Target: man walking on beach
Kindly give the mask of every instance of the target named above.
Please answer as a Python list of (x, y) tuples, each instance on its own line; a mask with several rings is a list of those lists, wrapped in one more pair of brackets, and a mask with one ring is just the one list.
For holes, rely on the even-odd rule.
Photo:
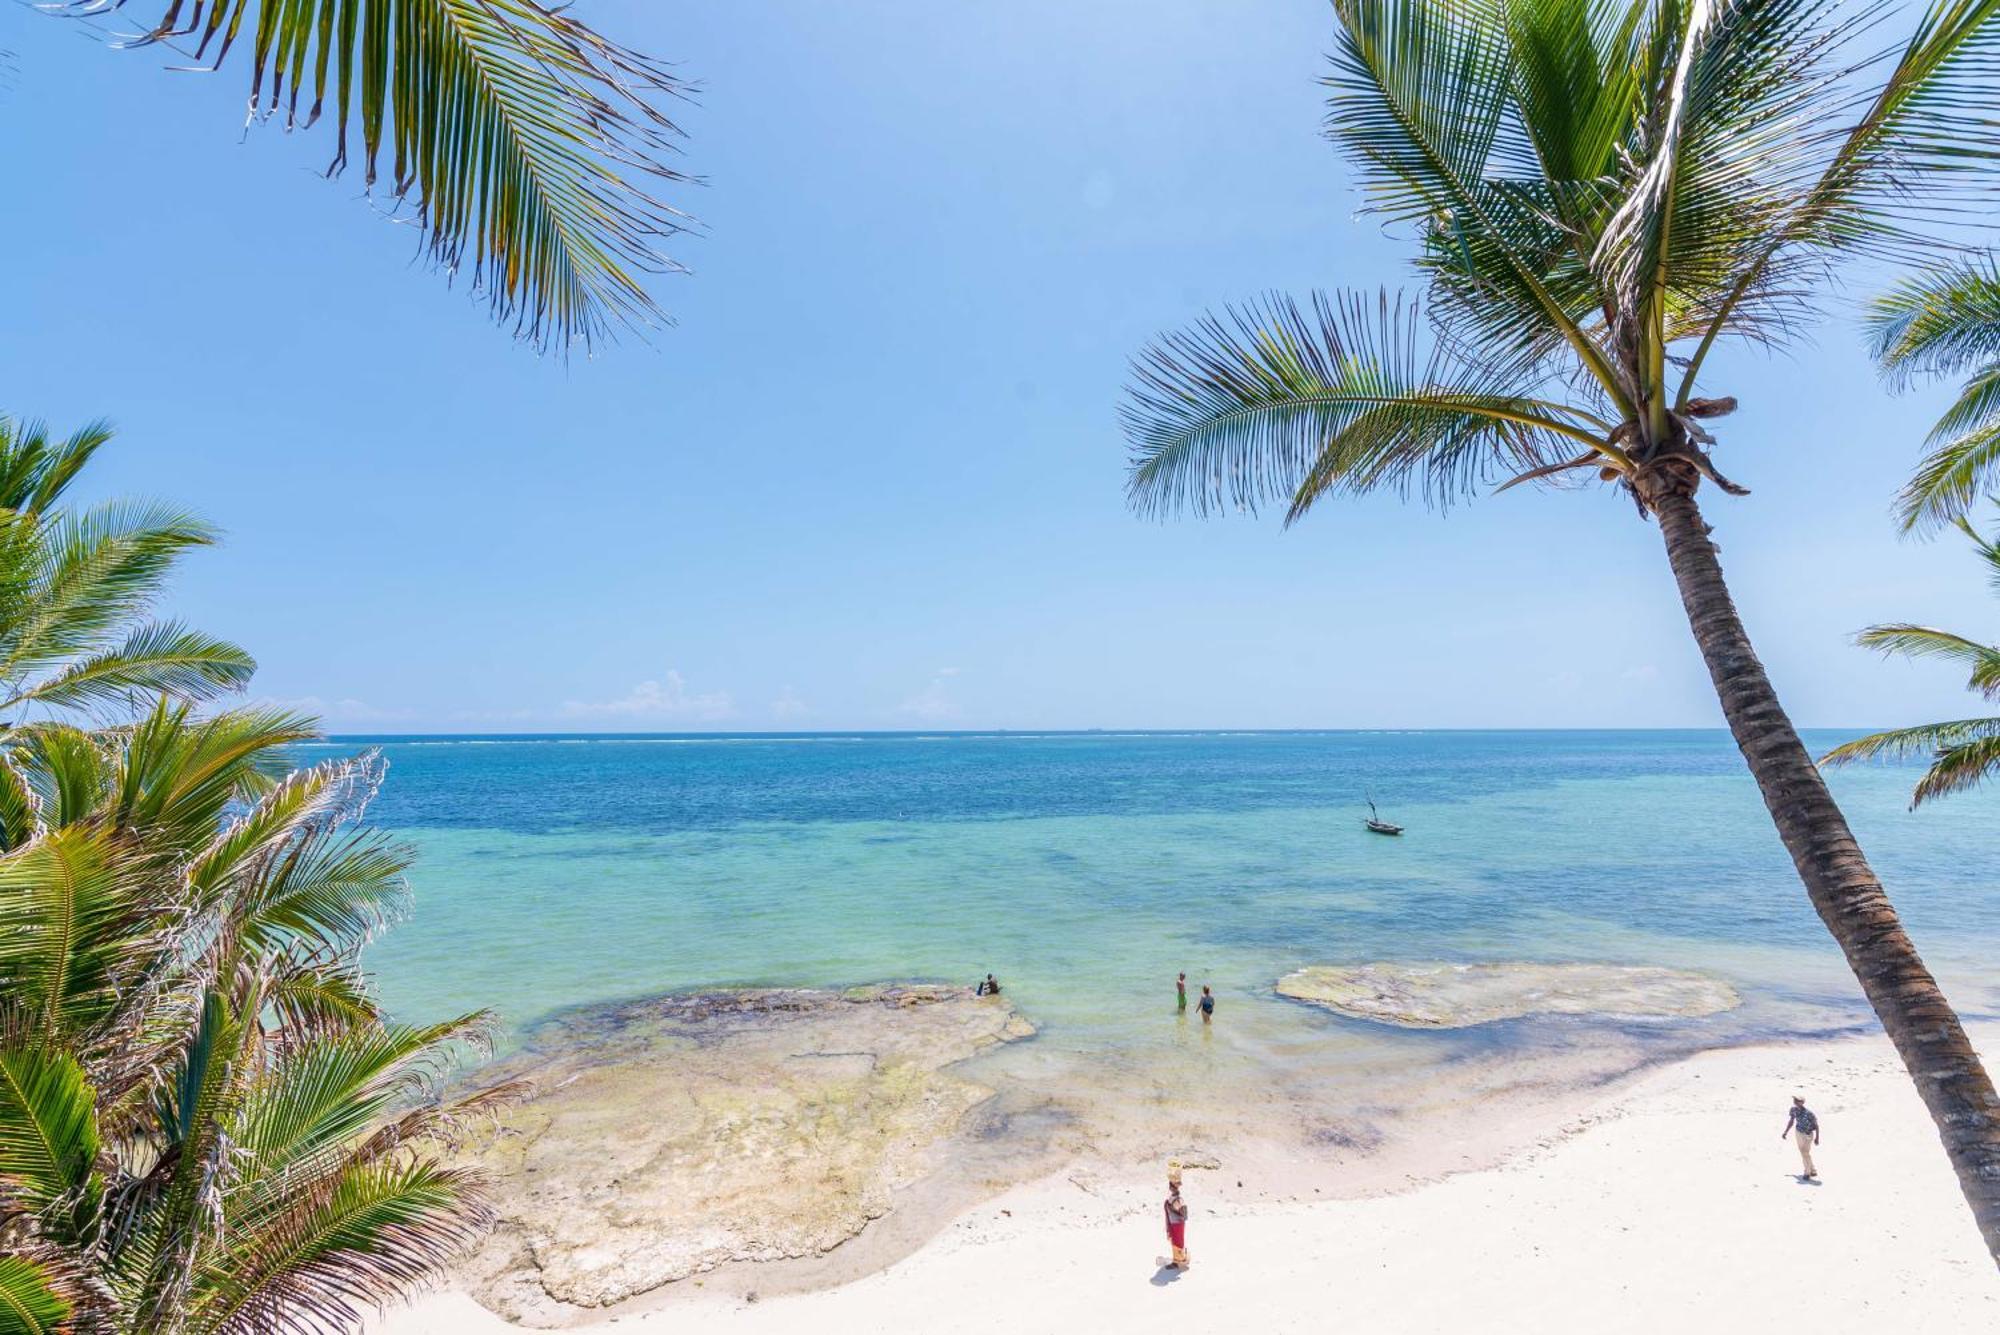
[(1794, 1096), (1785, 1128), (1781, 1135), (1791, 1134), (1794, 1138), (1803, 1164), (1802, 1180), (1816, 1180), (1818, 1176), (1813, 1157), (1813, 1149), (1819, 1142), (1819, 1125), (1815, 1114), (1806, 1107), (1803, 1096)]

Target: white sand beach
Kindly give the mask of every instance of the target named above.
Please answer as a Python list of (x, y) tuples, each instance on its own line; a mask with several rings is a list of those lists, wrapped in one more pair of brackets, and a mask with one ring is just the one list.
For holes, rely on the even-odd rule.
[[(680, 1335), (785, 1335), (976, 1328), (1013, 1332), (1196, 1329), (1400, 1332), (1722, 1332), (2000, 1329), (2000, 1280), (1982, 1248), (1927, 1117), (1885, 1039), (1871, 1038), (1710, 1051), (1582, 1097), (1577, 1114), (1494, 1169), (1454, 1172), (1482, 1136), (1478, 1108), (1440, 1132), (1426, 1177), (1393, 1194), (1218, 1213), (1204, 1208), (1204, 1183), (1232, 1169), (1187, 1174), (1193, 1268), (1177, 1276), (1160, 1269), (1165, 1250), (1156, 1183), (1052, 1179), (1025, 1186), (967, 1212), (912, 1256), (872, 1276), (826, 1291), (759, 1299), (707, 1297), (695, 1280), (590, 1316), (585, 1324)], [(449, 1290), (384, 1315), (375, 1335), (492, 1335), (518, 1329)], [(1801, 1184), (1795, 1150), (1779, 1133), (1791, 1092), (1804, 1092), (1822, 1119), (1821, 1185)], [(1984, 1051), (2000, 1049), (2000, 1025), (1974, 1030)]]

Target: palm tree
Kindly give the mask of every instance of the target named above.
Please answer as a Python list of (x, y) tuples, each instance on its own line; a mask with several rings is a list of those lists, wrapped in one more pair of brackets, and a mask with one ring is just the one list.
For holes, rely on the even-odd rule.
[(1873, 350), (1884, 369), (1901, 383), (1917, 376), (1970, 374), (1959, 397), (1935, 425), (1928, 442), (1929, 451), (1898, 499), (1898, 512), (1907, 532), (1962, 518), (1981, 492), (2000, 480), (2000, 259), (1990, 253), (1928, 268), (1878, 299), (1871, 320)]
[[(1912, 792), (1912, 809), (1930, 799), (1969, 789), (2000, 770), (2000, 718), (1973, 718), (1876, 733), (1838, 747), (1822, 758), (1822, 763), (1837, 765), (1868, 759), (1907, 759), (1926, 755), (1933, 761)], [(1968, 668), (1968, 687), (1989, 701), (2000, 700), (2000, 647), (1941, 630), (1904, 623), (1871, 626), (1856, 638), (1863, 646), (1914, 658), (1936, 658)], [(1988, 570), (1993, 591), (2000, 596), (2000, 526), (1991, 538), (1983, 538), (1962, 515), (1954, 523), (1971, 540)]]
[[(365, 185), (379, 185), (419, 223), (428, 260), (451, 276), (463, 273), (516, 335), (543, 349), (592, 344), (620, 324), (647, 324), (663, 317), (641, 282), (644, 275), (682, 270), (659, 247), (689, 225), (686, 216), (660, 198), (661, 189), (690, 179), (672, 164), (680, 133), (663, 108), (687, 86), (662, 63), (602, 37), (563, 5), (521, 0), (158, 0), (147, 24), (127, 45), (167, 45), (190, 64), (218, 68), (233, 54), (248, 65), (250, 115), (300, 129), (329, 118), (335, 143), (327, 175), (338, 175), (350, 164), (350, 136), (357, 135)], [(58, 0), (53, 12), (94, 18), (126, 0)], [(386, 151), (389, 176), (378, 180)]]
[(1791, 725), (1738, 617), (1696, 495), (1703, 484), (1742, 495), (1715, 467), (1711, 426), (1736, 400), (1700, 390), (1709, 355), (1722, 339), (1780, 344), (1811, 310), (1810, 296), (1835, 264), (1858, 257), (1907, 256), (1951, 226), (1955, 211), (1991, 183), (1984, 136), (2000, 62), (2000, 0), (1932, 0), (1907, 41), (1875, 56), (1854, 51), (1883, 22), (1882, 10), (1818, 0), (1333, 0), (1339, 26), (1327, 129), (1354, 164), (1374, 211), (1415, 231), (1422, 302), (1354, 294), (1256, 302), (1162, 337), (1140, 355), (1123, 416), (1131, 447), (1130, 500), (1145, 515), (1284, 502), (1291, 523), (1329, 494), (1418, 489), (1440, 503), (1490, 482), (1603, 480), (1658, 523), (1691, 628), (1728, 722), (1808, 893), (1917, 1084), (1991, 1252), (2000, 1259), (2000, 1099)]
[(164, 506), (112, 502), (78, 512), (57, 509), (57, 501), (112, 434), (103, 423), (92, 424), (61, 441), (52, 441), (44, 427), (0, 416), (0, 745), (6, 745), (22, 719), (30, 714), (109, 707), (136, 696), (163, 694), (197, 702), (243, 687), (256, 664), (242, 649), (171, 622), (152, 621), (145, 615), (183, 553), (215, 542), (215, 530), (190, 514)]
[(254, 665), (239, 648), (144, 616), (181, 554), (213, 541), (212, 529), (178, 510), (127, 503), (71, 513), (58, 502), (110, 433), (95, 425), (57, 443), (42, 428), (0, 420), (0, 683), (8, 718), (0, 727), (0, 1332), (210, 1333), (352, 1329), (356, 1303), (392, 1296), (448, 1258), (482, 1221), (477, 1181), (428, 1149), (458, 1116), (511, 1090), (456, 1104), (439, 1099), (435, 1079), (456, 1046), (482, 1035), (483, 1014), (420, 1027), (388, 1022), (362, 983), (359, 949), (399, 908), (406, 851), (358, 822), (382, 775), (378, 758), (331, 761), (292, 773), (289, 748), (318, 735), (309, 721), (282, 711), (245, 707), (198, 715), (196, 706), (245, 683)]
[(316, 734), (303, 718), (251, 707), (197, 718), (186, 704), (162, 701), (129, 728), (93, 733), (55, 722), (25, 728), (5, 770), (17, 785), (0, 838), (0, 1231), (11, 1257), (0, 1269), (0, 1330), (231, 1335), (236, 1332), (352, 1330), (359, 1304), (394, 1297), (449, 1259), (483, 1222), (476, 1177), (441, 1163), (433, 1143), (475, 1104), (441, 1102), (435, 1080), (455, 1044), (480, 1036), (484, 1014), (419, 1027), (386, 1022), (363, 985), (357, 952), (397, 905), (406, 852), (355, 823), (382, 773), (375, 758), (331, 761), (286, 775), (286, 748)]

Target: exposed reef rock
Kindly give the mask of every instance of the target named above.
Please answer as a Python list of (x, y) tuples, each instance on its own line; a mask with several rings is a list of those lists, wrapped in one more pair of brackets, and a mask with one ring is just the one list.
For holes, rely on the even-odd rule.
[(1533, 1014), (1551, 1014), (1693, 1018), (1730, 1010), (1740, 1002), (1730, 985), (1704, 974), (1658, 967), (1626, 967), (1596, 964), (1468, 963), (1426, 962), (1307, 967), (1287, 975), (1275, 985), (1279, 994), (1357, 1018), (1409, 1028), (1460, 1028)]
[(888, 1210), (892, 1193), (933, 1169), (960, 1120), (991, 1091), (945, 1069), (977, 1052), (1034, 1031), (1002, 998), (977, 998), (966, 988), (884, 985), (846, 991), (760, 990), (668, 997), (566, 1014), (535, 1028), (529, 1050), (482, 1073), (482, 1081), (527, 1081), (533, 1092), (462, 1147), (461, 1157), (491, 1174), (498, 1227), (465, 1269), (474, 1292), (485, 1304), (518, 1321), (555, 1322), (567, 1308), (603, 1306), (734, 1261), (803, 1258), (835, 1248)]

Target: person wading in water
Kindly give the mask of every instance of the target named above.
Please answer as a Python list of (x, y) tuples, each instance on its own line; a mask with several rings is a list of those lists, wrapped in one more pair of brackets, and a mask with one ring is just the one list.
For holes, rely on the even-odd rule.
[(1178, 976), (1176, 985), (1177, 995), (1177, 1010), (1184, 1013), (1187, 1008), (1186, 974), (1182, 971)]

